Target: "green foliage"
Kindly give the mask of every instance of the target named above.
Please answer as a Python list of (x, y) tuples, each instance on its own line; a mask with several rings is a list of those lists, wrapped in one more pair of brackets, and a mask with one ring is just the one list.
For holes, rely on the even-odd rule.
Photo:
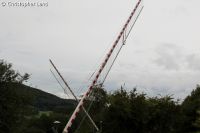
[[(87, 99), (84, 105), (84, 106), (88, 111), (88, 112), (94, 121), (96, 125), (100, 127), (103, 116), (107, 105), (108, 99), (106, 91), (102, 87), (98, 86), (95, 86), (93, 89), (91, 96)], [(81, 111), (72, 127), (72, 132), (79, 133), (93, 133), (95, 130), (90, 121), (87, 117), (83, 111)]]
[(15, 131), (16, 130), (18, 125), (23, 121), (25, 112), (25, 108), (27, 107), (29, 103), (28, 96), (18, 96), (17, 94), (17, 90), (13, 89), (15, 88), (15, 85), (21, 84), (28, 79), (29, 75), (28, 74), (24, 74), (22, 77), (19, 73), (12, 69), (12, 64), (9, 64), (2, 60), (0, 60), (0, 132), (4, 132), (11, 133)]
[[(34, 116), (29, 119), (25, 120), (22, 124), (20, 128), (20, 132), (27, 133), (53, 133), (53, 127), (57, 126), (57, 130), (61, 133), (64, 127), (64, 123), (66, 123), (67, 117), (62, 114), (51, 112), (50, 114), (49, 112), (45, 113), (44, 112), (38, 117), (39, 116)], [(52, 123), (56, 120), (61, 122), (62, 123), (58, 125), (58, 126)]]
[(200, 132), (200, 110), (198, 110), (197, 113), (198, 115), (194, 123), (194, 127), (196, 127)]
[(119, 133), (117, 132), (131, 133), (135, 132), (142, 133), (147, 133), (145, 132), (152, 133), (164, 133), (175, 132), (176, 129), (178, 124), (178, 118), (176, 121), (176, 117), (179, 117), (180, 113), (180, 107), (175, 104), (177, 103), (173, 101), (171, 97), (168, 96), (159, 98), (155, 97), (156, 98), (146, 98), (145, 94), (138, 94), (134, 88), (130, 93), (129, 93), (122, 88), (121, 89), (110, 96), (110, 104), (108, 107), (104, 117), (103, 132), (108, 133)]
[(200, 87), (198, 84), (196, 89), (192, 91), (191, 95), (187, 96), (183, 103), (182, 104), (182, 108), (184, 115), (184, 121), (183, 126), (182, 126), (185, 132), (195, 132), (200, 130), (200, 127), (196, 124), (198, 124), (199, 113), (200, 107)]
[[(128, 92), (123, 87), (113, 93), (108, 94), (102, 86), (94, 86), (92, 95), (86, 100), (85, 108), (90, 108), (89, 113), (97, 125), (101, 129), (103, 133), (200, 133), (200, 86), (191, 92), (191, 95), (187, 96), (183, 102), (175, 101), (171, 96), (147, 97), (146, 94), (137, 92), (136, 88)], [(53, 128), (57, 128), (58, 133), (61, 133), (77, 103), (73, 100), (66, 100), (34, 88), (29, 87), (23, 84), (23, 82), (28, 80), (29, 76), (28, 74), (20, 75), (19, 73), (12, 69), (12, 65), (5, 62), (1, 59), (0, 64), (0, 133), (53, 133)], [(71, 131), (73, 132), (79, 127), (76, 133), (93, 133), (95, 130), (88, 119), (83, 112), (81, 112), (73, 125)], [(59, 121), (62, 123), (58, 125), (52, 124), (55, 121)], [(83, 117), (86, 120), (82, 121)], [(92, 106), (89, 105), (93, 102)]]
[(62, 99), (52, 94), (42, 91), (41, 90), (30, 87), (23, 85), (18, 85), (20, 86), (16, 86), (19, 93), (17, 94), (20, 95), (30, 95), (32, 98), (31, 106), (33, 106), (36, 110), (41, 111), (52, 111), (66, 113), (71, 111), (75, 108), (76, 102), (74, 100), (68, 99)]
[(140, 133), (185, 133), (196, 132), (200, 131), (200, 124), (199, 120), (200, 114), (199, 115), (200, 105), (200, 88), (199, 86), (192, 92), (190, 96), (186, 97), (186, 98), (181, 105), (178, 101), (174, 101), (171, 96), (158, 97), (154, 97), (150, 98), (143, 94), (138, 94), (135, 88), (129, 93), (122, 88), (109, 96), (109, 105), (106, 112), (104, 114), (103, 128), (103, 132), (108, 133), (116, 133), (120, 132), (129, 133), (135, 132)]
[(29, 79), (29, 74), (25, 73), (22, 77), (21, 74), (12, 69), (12, 64), (8, 63), (3, 60), (0, 60), (0, 83), (15, 82), (21, 83)]
[[(94, 88), (94, 92), (92, 96), (87, 100), (86, 108), (88, 107), (91, 101), (93, 101), (93, 105), (89, 112), (96, 124), (100, 127), (102, 126), (102, 132), (107, 133), (135, 133), (133, 132), (142, 133), (191, 133), (198, 133), (199, 125), (199, 110), (196, 110), (198, 115), (195, 118), (194, 122), (190, 123), (197, 130), (189, 130), (184, 127), (185, 123), (189, 123), (187, 117), (193, 117), (191, 116), (187, 116), (185, 112), (186, 105), (189, 106), (198, 104), (199, 103), (187, 104), (191, 99), (195, 101), (200, 97), (197, 94), (198, 88), (191, 93), (191, 95), (186, 98), (182, 104), (179, 103), (179, 101), (175, 101), (171, 96), (155, 97), (148, 97), (143, 93), (137, 93), (136, 89), (131, 90), (133, 91), (128, 92), (122, 88), (119, 90), (111, 94), (107, 94), (105, 89), (96, 87), (98, 88)], [(49, 131), (49, 129), (52, 125), (52, 121), (58, 119), (62, 121), (62, 125), (60, 126), (59, 131), (61, 133), (64, 126), (68, 120), (64, 114), (57, 113), (61, 116), (59, 117), (52, 117), (54, 112), (51, 112), (49, 116), (38, 118), (34, 118), (35, 123), (30, 123), (30, 127), (37, 129), (42, 129), (42, 131)], [(79, 129), (80, 130), (76, 130), (76, 133), (92, 133), (95, 131), (87, 117)], [(79, 125), (82, 119), (86, 115), (82, 112), (81, 112), (72, 127), (72, 132), (75, 132), (75, 130)], [(59, 119), (60, 118), (66, 118), (64, 119)], [(190, 98), (194, 96), (195, 98)], [(101, 120), (103, 122), (101, 125)], [(46, 125), (43, 123), (47, 123)]]

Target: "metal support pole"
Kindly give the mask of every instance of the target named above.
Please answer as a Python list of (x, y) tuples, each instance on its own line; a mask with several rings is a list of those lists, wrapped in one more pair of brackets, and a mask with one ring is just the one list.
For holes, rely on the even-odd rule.
[[(68, 84), (58, 70), (54, 64), (51, 60), (50, 58), (49, 60), (51, 64), (58, 74), (62, 80), (69, 90), (77, 102), (79, 103), (79, 100), (78, 99), (72, 90), (69, 86)], [(84, 107), (82, 105), (82, 108), (84, 112), (87, 116), (97, 131), (99, 131), (99, 129), (88, 113)]]

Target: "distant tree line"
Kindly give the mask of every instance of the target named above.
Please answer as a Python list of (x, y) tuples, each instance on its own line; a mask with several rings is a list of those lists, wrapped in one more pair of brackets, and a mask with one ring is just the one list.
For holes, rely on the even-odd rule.
[[(85, 107), (90, 108), (89, 112), (97, 125), (101, 130), (102, 133), (200, 133), (200, 87), (198, 84), (197, 87), (185, 98), (183, 102), (176, 100), (171, 96), (148, 97), (145, 93), (138, 93), (136, 87), (130, 91), (127, 91), (122, 87), (113, 93), (107, 93), (103, 87), (95, 86), (93, 93), (87, 100)], [(52, 133), (55, 126), (53, 123), (56, 119), (62, 123), (57, 128), (59, 133), (61, 133), (72, 112), (75, 107), (75, 103), (71, 101), (67, 103), (66, 100), (57, 99), (51, 95), (42, 94), (39, 90), (37, 93), (37, 102), (35, 102), (36, 93), (29, 93), (23, 92), (19, 93), (17, 88), (24, 87), (23, 83), (30, 77), (26, 73), (22, 75), (12, 69), (12, 65), (2, 60), (0, 62), (0, 133)], [(95, 131), (91, 124), (82, 111), (78, 116), (78, 117), (73, 126), (71, 132), (82, 133), (94, 133)], [(43, 105), (48, 103), (48, 106)], [(53, 102), (50, 101), (51, 97)], [(55, 105), (54, 110), (52, 107)]]
[[(135, 88), (128, 92), (122, 87), (118, 90), (111, 94), (106, 94), (106, 91), (102, 88), (95, 88), (97, 93), (97, 97), (93, 104), (90, 112), (92, 116), (96, 122), (102, 129), (102, 133), (200, 133), (200, 87), (199, 85), (193, 90), (190, 95), (186, 97), (184, 101), (181, 104), (179, 100), (175, 100), (170, 96), (148, 97), (146, 94), (137, 92), (136, 88)], [(87, 133), (89, 128), (92, 133), (92, 129), (86, 123), (90, 122), (86, 121), (79, 130), (78, 133)], [(101, 96), (98, 95), (101, 94)]]

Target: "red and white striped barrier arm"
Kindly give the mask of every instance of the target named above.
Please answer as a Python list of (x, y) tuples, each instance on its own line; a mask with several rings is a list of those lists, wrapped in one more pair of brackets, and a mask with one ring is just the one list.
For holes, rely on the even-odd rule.
[(123, 28), (117, 38), (113, 45), (106, 56), (106, 57), (101, 65), (101, 66), (94, 79), (89, 87), (87, 92), (84, 95), (77, 106), (71, 117), (68, 122), (63, 131), (63, 133), (69, 133), (69, 130), (73, 123), (76, 118), (76, 117), (82, 108), (86, 98), (91, 92), (93, 88), (93, 87), (96, 83), (101, 73), (109, 59), (112, 53), (119, 41), (128, 25), (136, 11), (142, 0), (139, 0), (136, 5), (134, 9), (131, 13), (131, 14), (123, 27)]

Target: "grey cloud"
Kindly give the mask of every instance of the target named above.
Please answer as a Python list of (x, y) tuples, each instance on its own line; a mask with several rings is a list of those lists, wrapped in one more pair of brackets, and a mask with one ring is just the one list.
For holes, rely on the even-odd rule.
[(161, 45), (157, 47), (155, 52), (157, 53), (158, 57), (154, 61), (157, 65), (166, 68), (164, 69), (173, 70), (179, 70), (181, 65), (180, 61), (182, 60), (182, 55), (181, 48), (173, 44), (159, 44)]
[(179, 17), (179, 18), (183, 16), (188, 16), (189, 14), (188, 10), (187, 9), (184, 5), (179, 5), (181, 6), (175, 7), (172, 11), (171, 9), (170, 14), (174, 16), (175, 17)]
[(129, 69), (130, 70), (135, 68), (136, 66), (136, 64), (126, 64), (123, 63), (119, 64), (119, 66), (125, 69)]
[(22, 55), (26, 56), (29, 55), (29, 56), (34, 54), (30, 51), (24, 50), (18, 50), (17, 52)]
[(196, 70), (200, 71), (200, 56), (196, 54), (191, 54), (187, 56), (186, 59), (187, 65), (189, 69)]
[[(48, 60), (49, 58), (53, 59), (58, 68), (69, 83), (71, 87), (76, 89), (83, 88), (87, 88), (87, 83), (83, 83), (90, 71), (94, 70), (92, 66), (102, 61), (97, 57), (105, 56), (104, 49), (110, 47), (128, 16), (136, 1), (117, 1), (113, 0), (109, 1), (68, 1), (62, 0), (58, 2), (57, 1), (49, 0), (49, 7), (44, 9), (32, 8), (33, 9), (0, 8), (1, 21), (0, 22), (0, 56), (9, 62), (13, 63), (14, 67), (21, 72), (25, 72), (33, 74), (28, 82), (44, 90), (62, 96), (63, 92), (51, 75), (48, 69), (50, 68)], [(137, 86), (146, 92), (157, 95), (158, 93), (171, 94), (177, 94), (177, 96), (189, 94), (192, 86), (199, 82), (199, 74), (195, 71), (187, 71), (188, 69), (197, 70), (199, 66), (199, 56), (187, 56), (188, 54), (195, 53), (191, 50), (186, 54), (181, 47), (189, 48), (199, 49), (199, 30), (193, 26), (198, 26), (199, 18), (199, 0), (188, 0), (184, 3), (187, 0), (167, 1), (154, 0), (152, 1), (145, 1), (144, 5), (145, 7), (130, 36), (126, 46), (118, 58), (105, 83), (105, 87), (109, 90), (117, 89), (125, 83), (130, 88)], [(160, 44), (157, 47), (156, 42), (167, 42), (175, 42), (176, 45), (172, 44)], [(190, 14), (190, 18), (184, 15), (188, 12)], [(167, 12), (162, 12), (162, 9), (166, 9)], [(167, 92), (165, 88), (171, 88)], [(188, 91), (184, 91), (185, 88), (189, 88)], [(193, 43), (189, 46), (192, 39)], [(184, 74), (185, 70), (189, 73)], [(74, 90), (77, 94), (80, 92)], [(82, 89), (81, 93), (86, 91)], [(180, 47), (176, 46), (178, 44)]]

